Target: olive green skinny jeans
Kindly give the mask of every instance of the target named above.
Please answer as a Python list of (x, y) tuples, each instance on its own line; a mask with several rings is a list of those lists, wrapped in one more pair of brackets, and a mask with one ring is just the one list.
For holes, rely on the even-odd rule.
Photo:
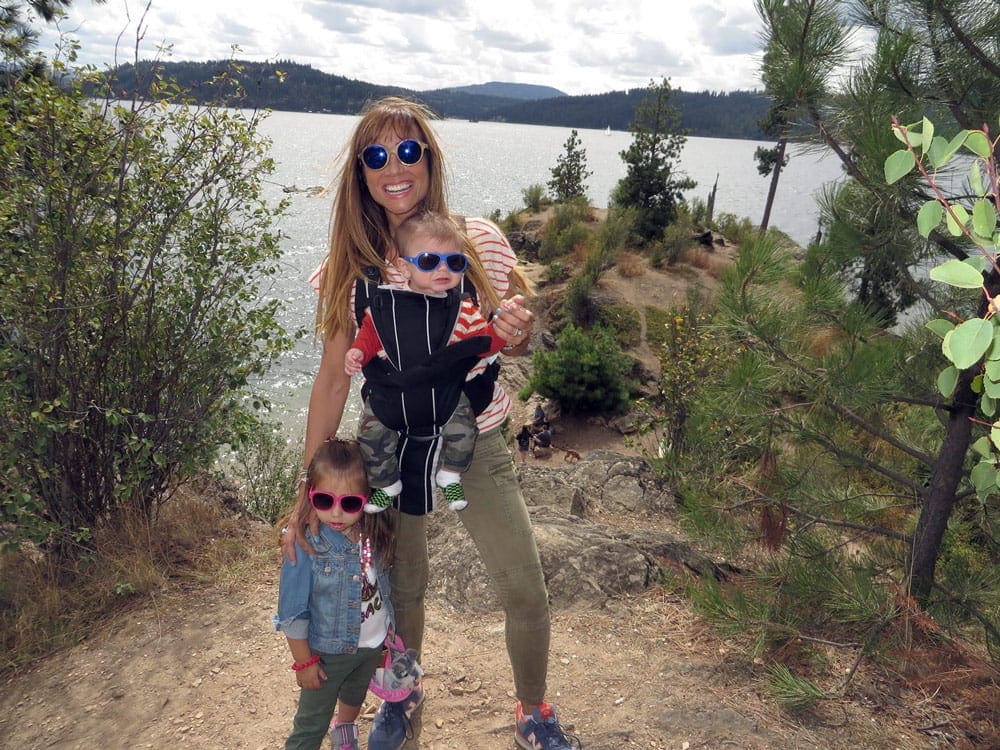
[[(515, 473), (511, 454), (504, 441), (501, 428), (479, 434), (471, 467), (462, 480), (469, 505), (457, 514), (477, 547), (505, 613), (506, 645), (513, 673), (516, 697), (526, 706), (534, 706), (544, 701), (550, 636), (550, 622), (547, 593), (538, 552), (522, 493)], [(428, 581), (427, 517), (397, 513), (397, 539), (396, 560), (391, 573), (391, 597), (398, 631), (406, 646), (421, 650), (423, 640), (425, 593)], [(453, 512), (443, 509), (435, 512)]]

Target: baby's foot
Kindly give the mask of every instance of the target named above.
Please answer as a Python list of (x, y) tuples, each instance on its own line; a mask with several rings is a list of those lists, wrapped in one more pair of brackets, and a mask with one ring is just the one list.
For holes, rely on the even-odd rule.
[(464, 494), (464, 490), (462, 484), (458, 482), (453, 482), (442, 487), (442, 491), (445, 499), (448, 503), (449, 510), (459, 511), (465, 508), (468, 504)]

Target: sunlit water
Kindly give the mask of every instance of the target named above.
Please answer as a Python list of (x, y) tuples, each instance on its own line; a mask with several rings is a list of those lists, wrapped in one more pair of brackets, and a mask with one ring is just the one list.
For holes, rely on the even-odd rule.
[[(277, 166), (268, 189), (273, 199), (290, 198), (290, 208), (281, 223), (284, 272), (277, 277), (271, 292), (287, 306), (281, 321), (289, 331), (313, 325), (316, 297), (306, 280), (325, 254), (331, 195), (313, 196), (306, 189), (331, 183), (335, 175), (342, 147), (358, 118), (353, 116), (274, 112), (265, 122), (262, 131), (273, 139), (272, 155)], [(446, 120), (436, 123), (436, 130), (447, 158), (451, 208), (464, 215), (488, 215), (498, 208), (503, 214), (523, 206), (523, 189), (533, 184), (545, 185), (570, 133), (570, 128)], [(770, 180), (758, 174), (753, 154), (763, 142), (690, 137), (684, 148), (678, 168), (699, 183), (688, 195), (706, 200), (714, 182), (719, 178), (715, 209), (760, 222)], [(817, 224), (816, 198), (824, 185), (840, 177), (839, 165), (832, 159), (795, 151), (781, 178), (770, 223), (804, 245), (816, 234)], [(321, 354), (310, 333), (272, 369), (262, 386), (274, 406), (274, 415), (294, 438), (303, 433), (309, 389)], [(632, 142), (629, 132), (577, 129), (592, 175), (587, 181), (590, 204), (606, 208), (610, 192), (626, 170), (619, 154)], [(347, 420), (357, 416), (357, 396), (349, 401)], [(293, 186), (302, 192), (284, 192)]]

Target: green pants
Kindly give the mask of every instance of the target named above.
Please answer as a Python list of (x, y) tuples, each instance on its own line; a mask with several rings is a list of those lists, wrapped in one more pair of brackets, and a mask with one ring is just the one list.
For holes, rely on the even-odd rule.
[[(469, 506), (457, 514), (477, 547), (505, 613), (506, 645), (514, 677), (516, 697), (526, 705), (532, 706), (544, 701), (550, 636), (550, 623), (547, 594), (538, 552), (525, 504), (513, 466), (512, 457), (498, 428), (479, 434), (471, 467), (462, 477), (466, 495), (470, 500)], [(391, 596), (397, 629), (406, 646), (420, 651), (423, 639), (425, 594), (428, 581), (427, 517), (398, 513), (396, 558), (391, 575)]]
[(294, 720), (292, 733), (285, 742), (285, 750), (317, 750), (326, 736), (339, 699), (349, 706), (361, 706), (366, 695), (369, 683), (383, 657), (382, 648), (359, 648), (355, 654), (319, 654), (327, 679), (319, 690), (301, 690), (298, 707)]

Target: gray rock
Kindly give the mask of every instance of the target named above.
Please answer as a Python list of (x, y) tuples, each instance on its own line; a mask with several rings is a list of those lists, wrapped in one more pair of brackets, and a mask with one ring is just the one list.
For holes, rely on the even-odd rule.
[[(666, 532), (645, 528), (623, 531), (613, 530), (585, 518), (596, 502), (619, 511), (636, 514), (673, 512), (673, 493), (661, 483), (644, 460), (607, 451), (594, 451), (581, 461), (568, 467), (524, 466), (519, 471), (540, 555), (552, 607), (600, 606), (610, 598), (640, 593), (661, 581), (667, 569), (686, 569), (696, 574), (724, 578), (728, 571)], [(484, 612), (501, 609), (482, 563), (457, 513), (439, 511), (431, 515), (429, 526), (431, 558), (431, 579), (429, 596), (460, 611)]]

